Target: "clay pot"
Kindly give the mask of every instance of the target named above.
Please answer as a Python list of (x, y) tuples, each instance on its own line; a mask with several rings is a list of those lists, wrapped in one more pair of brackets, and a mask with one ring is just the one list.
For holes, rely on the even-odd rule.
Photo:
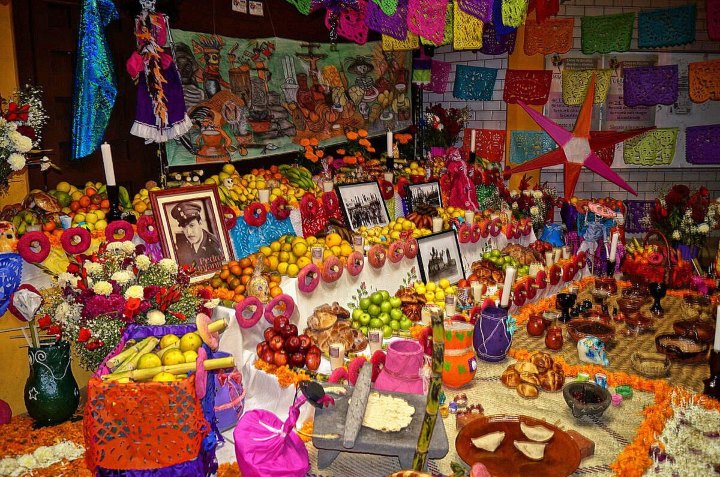
[(473, 336), (474, 326), (469, 323), (451, 322), (446, 322), (445, 327), (445, 338), (444, 361), (442, 376), (442, 381), (444, 385), (450, 388), (459, 388), (470, 382), (474, 378), (477, 367), (475, 352), (473, 348)]
[(538, 314), (534, 314), (530, 316), (526, 326), (528, 335), (533, 336), (541, 336), (545, 332), (546, 326), (545, 322), (542, 316)]
[(558, 350), (562, 348), (564, 340), (562, 332), (562, 328), (558, 326), (552, 326), (547, 329), (547, 333), (545, 337), (545, 344), (548, 349), (554, 350)]
[(585, 382), (574, 382), (566, 385), (563, 389), (563, 396), (574, 417), (579, 418), (586, 415), (596, 417), (600, 417), (611, 403), (611, 396), (607, 389), (593, 383)]

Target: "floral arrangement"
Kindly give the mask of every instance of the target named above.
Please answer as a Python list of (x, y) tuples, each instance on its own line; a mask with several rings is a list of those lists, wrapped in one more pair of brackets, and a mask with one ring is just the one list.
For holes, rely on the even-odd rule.
[(336, 153), (339, 157), (333, 165), (338, 168), (348, 165), (362, 164), (371, 158), (371, 154), (377, 152), (368, 139), (368, 132), (362, 128), (356, 131), (350, 130), (345, 133), (347, 141), (346, 147), (337, 149)]
[(47, 123), (47, 116), (42, 103), (42, 89), (28, 85), (15, 92), (12, 99), (7, 99), (0, 97), (0, 192), (8, 186), (10, 174), (21, 170), (25, 167), (29, 153), (40, 144), (42, 128)]
[(318, 147), (319, 143), (318, 138), (312, 138), (310, 139), (304, 138), (300, 140), (300, 144), (304, 149), (300, 151), (303, 153), (303, 158), (313, 163), (317, 163), (320, 159), (324, 157), (324, 151)]
[(557, 198), (557, 193), (554, 188), (548, 187), (546, 183), (531, 187), (527, 178), (524, 176), (519, 185), (519, 189), (510, 191), (503, 188), (500, 192), (503, 199), (509, 206), (515, 218), (530, 218), (536, 233), (539, 234), (555, 205)]
[(426, 149), (433, 147), (446, 147), (453, 146), (457, 141), (469, 117), (469, 109), (466, 107), (462, 109), (453, 108), (447, 109), (438, 104), (436, 104), (427, 109), (420, 120), (420, 126), (422, 133), (422, 139)]
[(56, 335), (71, 342), (78, 353), (82, 367), (91, 371), (97, 368), (105, 356), (117, 346), (123, 331), (128, 324), (143, 324), (156, 325), (185, 323), (188, 319), (192, 320), (204, 304), (204, 299), (193, 294), (188, 283), (193, 270), (187, 267), (180, 268), (174, 260), (164, 259), (154, 263), (144, 252), (144, 246), (127, 241), (102, 244), (97, 252), (89, 256), (79, 255), (73, 258), (66, 271), (57, 275), (57, 286), (43, 291), (44, 302), (36, 318), (37, 325), (51, 335)]
[(716, 201), (710, 202), (708, 189), (702, 186), (696, 191), (692, 192), (688, 186), (681, 184), (675, 184), (663, 197), (657, 198), (649, 216), (650, 225), (661, 232), (667, 237), (675, 242), (690, 245), (699, 245), (703, 244), (710, 230), (718, 227), (718, 216), (720, 204)]

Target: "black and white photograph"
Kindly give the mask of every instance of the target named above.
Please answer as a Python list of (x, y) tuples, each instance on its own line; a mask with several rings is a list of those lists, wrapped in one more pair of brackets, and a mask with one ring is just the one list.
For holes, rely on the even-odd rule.
[(376, 181), (369, 182), (336, 186), (337, 195), (347, 223), (352, 230), (357, 230), (361, 227), (371, 228), (377, 226), (384, 226), (390, 223), (389, 215), (378, 184)]
[(442, 200), (440, 186), (438, 181), (425, 182), (427, 183), (411, 184), (406, 186), (409, 212), (417, 211), (418, 206), (425, 205), (436, 207), (442, 207)]
[(223, 218), (216, 186), (203, 186), (150, 192), (153, 207), (157, 214), (156, 219), (160, 242), (164, 256), (176, 260), (180, 266), (193, 266), (196, 270), (191, 282), (200, 281), (210, 277), (232, 258), (232, 251), (226, 230), (223, 225)]
[(453, 283), (465, 278), (465, 274), (459, 245), (455, 230), (451, 230), (424, 237), (418, 239), (419, 252), (417, 256), (421, 277), (424, 282), (432, 281), (436, 282), (444, 278)]

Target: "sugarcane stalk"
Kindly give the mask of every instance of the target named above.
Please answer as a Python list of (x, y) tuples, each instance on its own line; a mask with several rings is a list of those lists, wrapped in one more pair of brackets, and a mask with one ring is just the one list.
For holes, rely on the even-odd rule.
[(109, 369), (113, 370), (119, 366), (125, 361), (140, 350), (153, 337), (148, 337), (143, 340), (131, 346), (126, 347), (126, 348), (115, 356), (109, 359), (106, 364)]
[(179, 349), (180, 345), (180, 341), (179, 340), (165, 347), (160, 349), (157, 353), (158, 357), (162, 359), (163, 355), (168, 351), (172, 349)]
[(430, 442), (435, 425), (439, 408), (439, 399), (442, 383), (442, 370), (444, 358), (444, 320), (441, 311), (433, 311), (431, 315), (432, 332), (433, 340), (432, 363), (432, 374), (430, 380), (425, 412), (419, 435), (413, 460), (413, 470), (417, 471), (421, 471), (425, 468)]
[[(125, 379), (129, 379), (133, 381), (140, 381), (152, 378), (161, 372), (165, 372), (177, 375), (196, 371), (196, 362), (190, 362), (173, 365), (169, 365), (143, 369), (137, 369), (129, 371), (117, 372), (102, 376), (102, 381), (122, 381)], [(207, 370), (212, 370), (235, 367), (235, 363), (233, 355), (228, 357), (204, 360), (204, 368)]]
[(144, 355), (149, 353), (153, 351), (157, 345), (159, 341), (156, 337), (150, 337), (150, 340), (146, 342), (140, 350), (129, 359), (123, 362), (115, 371), (117, 372), (130, 371), (136, 369), (138, 363), (140, 358)]

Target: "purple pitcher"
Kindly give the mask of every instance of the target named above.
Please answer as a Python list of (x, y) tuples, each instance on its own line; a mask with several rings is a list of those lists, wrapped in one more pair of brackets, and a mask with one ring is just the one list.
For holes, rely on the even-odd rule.
[(493, 362), (498, 362), (504, 360), (511, 345), (512, 337), (507, 328), (507, 322), (508, 314), (507, 310), (493, 306), (489, 306), (481, 311), (480, 316), (476, 320), (473, 338), (473, 344), (478, 357), (484, 361)]

